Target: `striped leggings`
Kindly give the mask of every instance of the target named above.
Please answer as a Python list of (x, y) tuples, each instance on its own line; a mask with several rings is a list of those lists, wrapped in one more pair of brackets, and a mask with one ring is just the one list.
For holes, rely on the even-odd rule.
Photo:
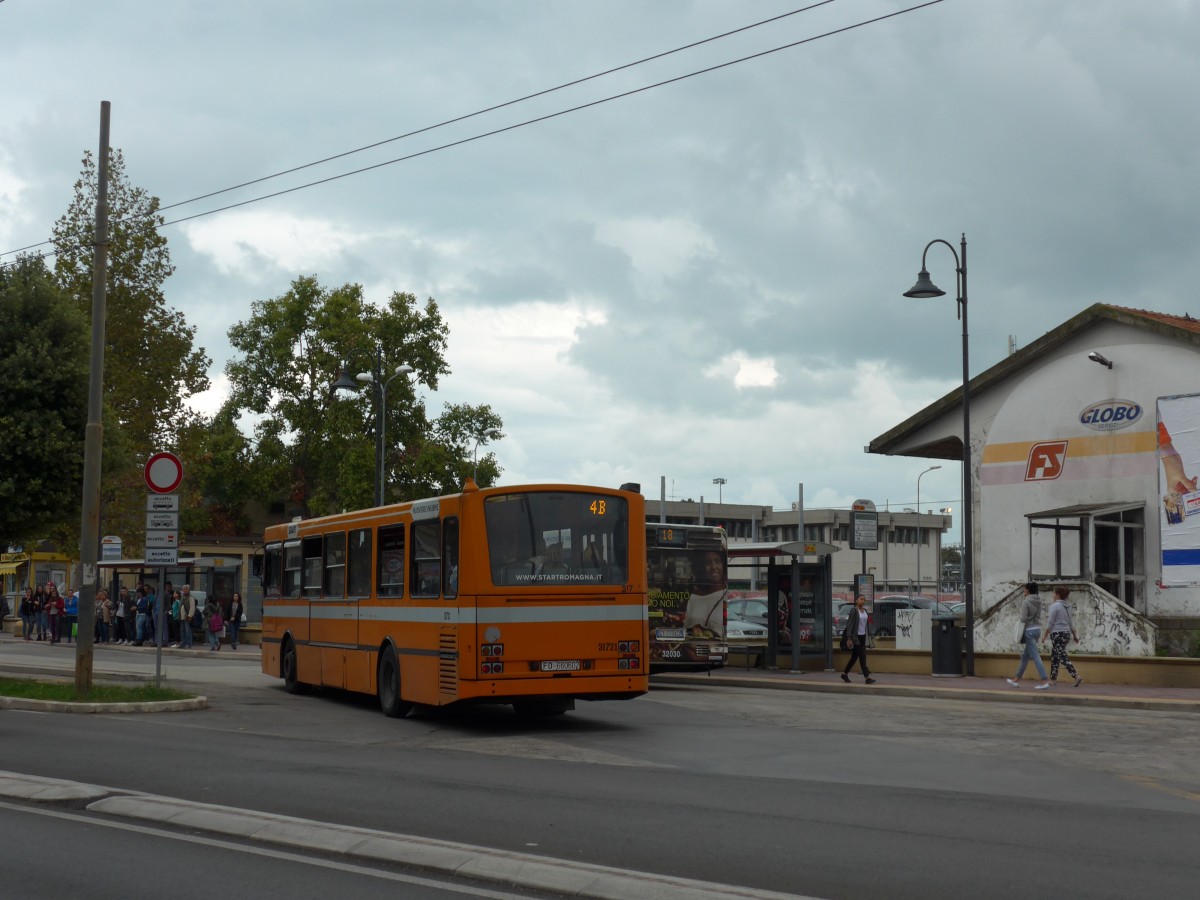
[(1077, 670), (1068, 658), (1067, 646), (1071, 636), (1068, 632), (1054, 632), (1050, 634), (1052, 645), (1050, 676), (1051, 681), (1057, 680), (1059, 665), (1064, 666), (1072, 677), (1078, 677)]

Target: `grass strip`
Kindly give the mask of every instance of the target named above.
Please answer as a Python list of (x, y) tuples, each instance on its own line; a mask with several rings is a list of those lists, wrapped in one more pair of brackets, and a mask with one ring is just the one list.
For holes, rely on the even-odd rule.
[(0, 696), (51, 701), (104, 704), (109, 703), (134, 703), (191, 699), (194, 695), (168, 688), (157, 688), (152, 684), (125, 685), (93, 684), (91, 690), (81, 693), (76, 691), (74, 683), (37, 681), (28, 679), (0, 678)]

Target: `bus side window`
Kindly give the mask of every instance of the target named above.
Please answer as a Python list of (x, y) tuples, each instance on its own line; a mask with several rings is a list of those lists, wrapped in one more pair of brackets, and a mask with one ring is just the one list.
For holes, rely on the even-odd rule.
[(379, 560), (377, 574), (377, 591), (379, 597), (402, 597), (404, 592), (404, 526), (401, 524), (379, 529)]
[(347, 571), (347, 581), (349, 596), (356, 598), (370, 597), (371, 592), (371, 570), (373, 562), (372, 543), (372, 533), (369, 528), (351, 529), (349, 536)]
[(322, 536), (303, 538), (302, 546), (303, 550), (303, 595), (310, 598), (320, 597), (322, 589), (322, 569), (323, 565), (322, 544)]
[(457, 597), (458, 589), (459, 559), (459, 537), (458, 518), (450, 517), (443, 522), (442, 549), (442, 590), (444, 598), (451, 599)]
[(263, 594), (265, 598), (279, 598), (282, 594), (282, 571), (283, 555), (281, 545), (273, 545), (266, 548), (263, 555), (263, 570), (262, 574)]
[(284, 576), (282, 584), (282, 596), (290, 598), (296, 598), (300, 596), (302, 560), (300, 542), (296, 541), (284, 545)]
[(325, 535), (324, 596), (332, 598), (341, 598), (345, 596), (346, 578), (346, 532), (335, 532)]
[(436, 520), (412, 523), (412, 570), (411, 597), (432, 598), (439, 595), (441, 570), (440, 551), (440, 522)]

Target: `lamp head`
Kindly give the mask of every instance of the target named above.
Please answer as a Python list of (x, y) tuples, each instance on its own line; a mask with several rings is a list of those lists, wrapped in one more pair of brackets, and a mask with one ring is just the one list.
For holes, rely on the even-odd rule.
[(358, 386), (355, 381), (346, 370), (339, 367), (337, 377), (330, 387), (331, 394), (335, 394), (339, 391), (358, 391)]
[(944, 296), (945, 292), (932, 283), (931, 279), (927, 270), (923, 267), (919, 273), (917, 281), (914, 286), (902, 295), (906, 297), (921, 299)]
[(1111, 370), (1113, 367), (1113, 363), (1097, 351), (1091, 351), (1088, 355), (1088, 359), (1106, 367)]
[(365, 384), (373, 382), (375, 380), (373, 374), (369, 372), (361, 372), (356, 375), (356, 379), (360, 382)]
[(401, 364), (394, 369), (394, 374), (397, 375), (412, 373), (414, 370), (412, 366), (408, 364)]

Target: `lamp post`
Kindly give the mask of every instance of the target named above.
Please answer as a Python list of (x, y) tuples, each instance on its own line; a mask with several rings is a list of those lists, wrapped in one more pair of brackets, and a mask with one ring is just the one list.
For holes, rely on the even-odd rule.
[(920, 594), (921, 590), (921, 548), (923, 544), (921, 535), (920, 516), (920, 481), (924, 474), (941, 468), (941, 465), (934, 465), (921, 472), (918, 476), (916, 488), (917, 494), (916, 506), (917, 518), (917, 563), (916, 567), (917, 583), (917, 589)]
[(489, 429), (480, 433), (476, 438), (473, 450), (473, 473), (472, 480), (477, 482), (477, 451), (480, 444), (488, 440), (495, 440), (501, 438), (501, 432), (497, 429)]
[(945, 292), (932, 283), (926, 267), (926, 257), (929, 248), (938, 243), (945, 245), (954, 256), (956, 264), (957, 311), (962, 323), (962, 411), (963, 422), (962, 443), (963, 516), (964, 532), (962, 574), (966, 637), (966, 675), (974, 676), (973, 535), (972, 525), (973, 499), (971, 464), (968, 331), (967, 245), (964, 232), (961, 238), (961, 257), (950, 242), (942, 239), (931, 240), (923, 250), (921, 267), (916, 284), (903, 295), (917, 299), (943, 297)]
[(393, 379), (414, 371), (412, 366), (405, 364), (397, 365), (385, 381), (382, 363), (382, 349), (377, 345), (375, 352), (371, 371), (359, 372), (353, 380), (344, 369), (339, 369), (338, 377), (331, 386), (331, 392), (359, 390), (357, 382), (375, 385), (377, 401), (375, 468), (375, 506), (384, 506), (386, 480), (385, 443), (387, 391)]
[(718, 486), (719, 492), (719, 501), (718, 499), (719, 506), (722, 502), (722, 495), (723, 485), (727, 483), (727, 479), (723, 477), (718, 477), (713, 479), (713, 483)]

